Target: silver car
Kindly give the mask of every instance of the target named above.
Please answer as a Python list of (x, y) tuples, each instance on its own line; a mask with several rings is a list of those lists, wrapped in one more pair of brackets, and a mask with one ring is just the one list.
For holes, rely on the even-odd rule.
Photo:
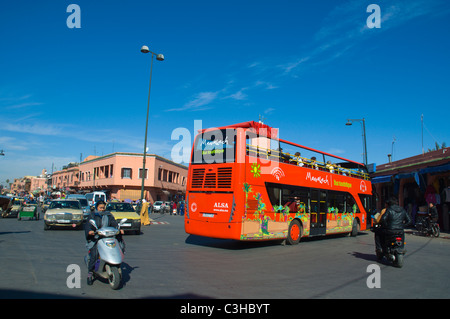
[(55, 200), (51, 201), (50, 205), (44, 215), (44, 229), (47, 230), (55, 226), (60, 226), (77, 228), (82, 227), (83, 221), (83, 210), (79, 201), (74, 199), (70, 200)]

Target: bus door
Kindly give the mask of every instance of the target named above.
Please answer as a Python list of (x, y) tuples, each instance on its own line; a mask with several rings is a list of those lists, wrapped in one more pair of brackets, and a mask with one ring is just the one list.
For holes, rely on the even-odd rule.
[(310, 236), (322, 235), (326, 235), (326, 218), (327, 214), (326, 191), (311, 189), (310, 216)]

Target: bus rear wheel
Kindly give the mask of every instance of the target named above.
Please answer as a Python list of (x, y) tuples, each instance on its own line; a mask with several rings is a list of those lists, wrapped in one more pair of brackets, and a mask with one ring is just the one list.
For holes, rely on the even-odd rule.
[(299, 242), (302, 236), (302, 227), (300, 223), (297, 219), (295, 219), (291, 221), (291, 222), (288, 229), (288, 236), (286, 240), (286, 243), (290, 245), (297, 245)]

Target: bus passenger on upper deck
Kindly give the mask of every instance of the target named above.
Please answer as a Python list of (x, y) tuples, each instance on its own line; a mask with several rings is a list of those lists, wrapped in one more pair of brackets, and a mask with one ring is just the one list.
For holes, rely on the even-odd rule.
[(326, 166), (326, 168), (331, 172), (329, 173), (334, 173), (334, 165), (330, 162), (332, 161), (327, 161)]
[(313, 168), (317, 170), (319, 169), (318, 165), (316, 161), (316, 157), (311, 157), (311, 168)]
[(302, 158), (299, 156), (301, 156), (300, 152), (297, 152), (294, 154), (295, 158), (296, 163), (297, 161), (297, 166), (303, 167), (304, 165)]
[(290, 159), (290, 156), (286, 153), (281, 152), (284, 150), (281, 148), (279, 148), (279, 152), (280, 162), (289, 163)]
[(344, 176), (347, 176), (348, 174), (348, 170), (343, 168), (342, 168), (340, 164), (337, 165), (338, 172)]

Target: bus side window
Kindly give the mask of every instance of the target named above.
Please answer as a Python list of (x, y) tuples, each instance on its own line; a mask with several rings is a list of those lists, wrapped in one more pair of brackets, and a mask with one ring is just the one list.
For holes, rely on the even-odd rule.
[(281, 197), (282, 189), (277, 187), (268, 186), (267, 189), (268, 195), (272, 206), (275, 207), (281, 206)]
[(346, 212), (349, 213), (359, 213), (360, 211), (358, 206), (355, 200), (351, 194), (349, 194), (347, 195), (346, 204)]

